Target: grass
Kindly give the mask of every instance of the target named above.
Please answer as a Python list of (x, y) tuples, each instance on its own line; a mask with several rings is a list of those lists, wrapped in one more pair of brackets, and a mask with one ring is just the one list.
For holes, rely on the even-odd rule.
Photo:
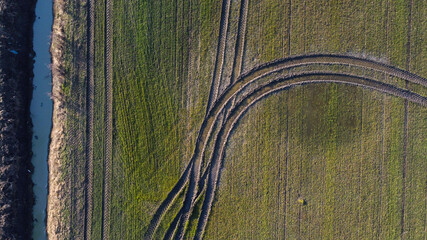
[[(242, 239), (299, 238), (308, 239), (322, 236), (327, 239), (346, 238), (399, 238), (401, 230), (403, 167), (403, 142), (404, 100), (357, 88), (332, 84), (328, 86), (310, 86), (293, 89), (273, 96), (259, 103), (249, 111), (239, 125), (230, 141), (220, 185), (206, 232), (206, 239)], [(365, 1), (343, 2), (317, 1), (292, 1), (290, 19), (284, 1), (251, 1), (249, 5), (249, 15), (245, 65), (246, 70), (255, 65), (290, 55), (318, 52), (357, 53), (388, 59), (392, 65), (405, 69), (407, 56), (408, 4), (402, 1)], [(424, 175), (413, 164), (423, 159), (416, 153), (424, 149), (424, 138), (418, 133), (424, 125), (422, 107), (409, 104), (409, 111), (407, 161), (412, 167), (406, 174), (405, 215), (405, 236), (423, 236), (422, 223), (425, 218), (425, 209), (422, 205)], [(424, 44), (416, 40), (424, 36), (421, 17), (426, 11), (415, 10), (413, 22), (412, 41), (411, 71), (426, 76), (421, 63)], [(405, 82), (394, 78), (385, 80), (405, 88)], [(307, 205), (303, 206), (297, 201), (302, 197), (307, 200)], [(264, 14), (274, 7), (278, 9), (272, 14)], [(347, 69), (363, 75), (364, 71), (353, 69)], [(412, 138), (418, 139), (415, 146), (410, 143)], [(410, 228), (412, 222), (416, 222), (418, 227)], [(283, 107), (277, 108), (287, 104), (289, 115)], [(421, 87), (413, 86), (417, 91), (423, 91)], [(284, 128), (283, 123), (288, 123), (288, 128)], [(410, 200), (415, 205), (408, 206)], [(291, 24), (289, 37), (289, 19)], [(269, 197), (264, 197), (267, 191)]]
[(105, 93), (104, 88), (105, 84), (104, 69), (105, 64), (104, 55), (104, 40), (103, 42), (105, 23), (104, 19), (105, 13), (105, 5), (104, 1), (95, 1), (94, 10), (95, 8), (94, 43), (94, 92), (93, 135), (93, 188), (92, 192), (93, 196), (93, 210), (91, 222), (92, 222), (92, 231), (91, 235), (93, 239), (101, 238), (102, 214), (102, 194), (103, 178), (104, 138), (104, 134), (103, 134), (105, 127), (104, 121), (105, 115)]
[[(296, 88), (273, 96), (257, 104), (241, 121), (230, 142), (217, 199), (208, 225), (206, 239), (223, 239), (231, 236), (235, 239), (255, 238), (259, 239), (282, 238), (285, 233), (287, 238), (310, 238), (322, 236), (329, 239), (344, 238), (394, 238), (400, 235), (402, 172), (403, 100), (370, 91), (342, 85), (322, 85)], [(408, 216), (408, 221), (422, 222), (424, 212), (413, 207)], [(327, 104), (317, 103), (321, 106), (314, 115), (302, 109), (310, 109), (310, 105), (319, 101), (324, 97)], [(424, 193), (412, 189), (407, 190), (421, 199)], [(300, 196), (308, 202), (302, 206), (299, 201)], [(287, 100), (289, 107), (277, 104)], [(422, 173), (414, 181), (423, 181)], [(422, 162), (422, 157), (412, 160)], [(258, 141), (247, 141), (248, 137)], [(419, 174), (419, 169), (411, 168)], [(414, 231), (414, 235), (423, 233)], [(335, 111), (337, 107), (343, 111)]]
[[(250, 239), (293, 238), (312, 239), (321, 236), (326, 239), (346, 238), (351, 239), (379, 238), (392, 239), (400, 237), (402, 218), (405, 239), (425, 237), (425, 199), (426, 165), (423, 160), (427, 147), (425, 131), (427, 127), (425, 108), (408, 103), (407, 157), (404, 162), (404, 124), (405, 102), (400, 99), (361, 88), (336, 84), (320, 84), (293, 88), (271, 96), (254, 105), (242, 119), (232, 135), (227, 149), (224, 167), (205, 235), (207, 239)], [(204, 116), (214, 67), (222, 1), (216, 0), (137, 1), (113, 0), (113, 157), (110, 238), (137, 239), (143, 236), (155, 211), (179, 178), (192, 154), (197, 135)], [(280, 58), (309, 53), (343, 53), (369, 56), (427, 77), (426, 61), (427, 14), (420, 1), (414, 1), (414, 7), (402, 0), (310, 1), (250, 0), (243, 66), (244, 72), (257, 65)], [(81, 235), (82, 194), (84, 162), (85, 116), (85, 69), (70, 50), (64, 67), (68, 76), (62, 88), (67, 100), (67, 143), (64, 153), (64, 182), (69, 182), (71, 196), (64, 201), (64, 225), (70, 226), (70, 235), (77, 238)], [(104, 2), (95, 1), (95, 49), (94, 156), (92, 238), (101, 239), (103, 169), (105, 124), (104, 27)], [(76, 13), (67, 30), (66, 37), (71, 43), (84, 49), (85, 22), (83, 6), (70, 5), (70, 13)], [(154, 237), (161, 238), (178, 212), (183, 198), (181, 194), (167, 212)], [(324, 69), (334, 69), (383, 78), (381, 74), (353, 67), (318, 66), (302, 67), (290, 71)], [(236, 37), (239, 2), (232, 1), (228, 42)], [(202, 197), (187, 226), (186, 239), (194, 235)], [(232, 68), (233, 44), (229, 42), (225, 56), (224, 75), (230, 74)], [(406, 87), (405, 81), (389, 77), (384, 81)], [(427, 94), (427, 89), (408, 83), (408, 88)], [(408, 33), (410, 8), (412, 12), (411, 28)], [(406, 168), (404, 179), (403, 164)]]
[[(115, 155), (113, 161), (113, 184), (121, 183), (120, 188), (113, 191), (112, 200), (112, 214), (111, 230), (112, 234), (120, 232), (125, 239), (137, 238), (144, 234), (154, 212), (178, 179), (188, 160), (193, 149), (196, 133), (204, 116), (211, 76), (209, 71), (213, 61), (212, 54), (215, 49), (217, 30), (218, 26), (211, 23), (219, 17), (220, 7), (213, 1), (155, 1), (151, 2), (141, 1), (114, 1), (114, 47), (113, 52), (114, 92), (114, 137)], [(172, 221), (174, 209), (170, 214), (166, 214), (165, 221)], [(160, 226), (160, 232), (164, 231), (168, 226)]]

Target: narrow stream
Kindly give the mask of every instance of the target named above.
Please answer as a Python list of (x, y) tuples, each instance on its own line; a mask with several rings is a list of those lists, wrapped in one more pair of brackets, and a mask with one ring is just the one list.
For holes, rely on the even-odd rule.
[(49, 95), (52, 87), (51, 80), (51, 73), (49, 67), (51, 60), (49, 49), (50, 45), (50, 38), (52, 23), (52, 0), (38, 0), (36, 7), (36, 19), (34, 25), (34, 37), (33, 42), (35, 54), (34, 77), (33, 84), (34, 88), (33, 93), (33, 97), (30, 108), (33, 126), (32, 149), (33, 153), (32, 162), (34, 166), (34, 171), (32, 177), (34, 185), (35, 204), (33, 208), (34, 227), (32, 237), (36, 240), (42, 240), (47, 238), (46, 233), (46, 212), (47, 198), (48, 176), (48, 167), (47, 162), (49, 138), (52, 125), (52, 102)]

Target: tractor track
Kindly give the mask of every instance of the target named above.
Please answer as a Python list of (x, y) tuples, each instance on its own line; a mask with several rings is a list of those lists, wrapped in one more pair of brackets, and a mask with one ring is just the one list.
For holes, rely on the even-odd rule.
[(181, 176), (177, 183), (172, 190), (171, 190), (166, 198), (161, 204), (154, 215), (146, 232), (144, 236), (144, 239), (152, 239), (152, 237), (158, 226), (162, 218), (164, 213), (168, 210), (171, 204), (177, 197), (179, 193), (180, 193), (187, 183), (189, 178), (190, 172), (192, 168), (193, 162), (193, 160), (191, 160), (183, 174)]
[(235, 52), (234, 56), (233, 67), (230, 81), (230, 85), (232, 85), (234, 81), (234, 79), (240, 75), (243, 64), (244, 51), (245, 45), (246, 29), (248, 10), (248, 1), (250, 0), (242, 0), (241, 3), (239, 17), (239, 21), (237, 35), (236, 39)]
[[(201, 162), (205, 155), (206, 149), (209, 142), (209, 138), (214, 130), (215, 124), (212, 124), (209, 128), (203, 143), (201, 151), (197, 147), (191, 162), (195, 162), (192, 165), (189, 185), (187, 194), (186, 195), (182, 209), (180, 211), (181, 216), (177, 227), (176, 234), (176, 239), (182, 239), (184, 236), (186, 223), (187, 223), (194, 205), (195, 199), (196, 199), (197, 187), (199, 182), (200, 176)], [(225, 117), (224, 109), (219, 114)]]
[[(211, 133), (214, 125), (219, 116), (230, 102), (231, 99), (242, 91), (247, 86), (263, 78), (281, 70), (285, 69), (313, 64), (327, 64), (350, 65), (359, 67), (372, 69), (384, 73), (401, 78), (420, 85), (427, 86), (427, 80), (419, 76), (383, 63), (379, 63), (372, 60), (352, 56), (328, 54), (315, 54), (311, 55), (297, 56), (279, 60), (261, 65), (241, 75), (236, 82), (228, 87), (221, 96), (217, 99), (208, 112), (201, 126), (197, 140), (193, 156), (187, 168), (194, 168), (195, 165), (199, 166)], [(161, 206), (157, 211), (155, 215), (162, 215), (171, 203), (169, 195), (176, 196), (182, 190), (185, 183), (188, 179), (189, 173), (183, 174), (180, 179)], [(148, 232), (154, 232), (162, 216), (153, 219)], [(195, 199), (195, 191), (191, 191), (190, 199)], [(150, 239), (153, 233), (145, 235), (146, 239)], [(209, 179), (213, 177), (211, 173)], [(152, 226), (155, 226), (154, 231)], [(211, 170), (212, 172), (212, 163)]]
[(93, 180), (93, 124), (94, 102), (94, 0), (89, 0), (87, 5), (88, 9), (88, 15), (87, 30), (88, 34), (87, 47), (88, 51), (87, 58), (87, 81), (86, 110), (87, 114), (86, 131), (86, 158), (85, 181), (85, 205), (84, 228), (84, 239), (90, 239), (91, 235), (91, 224), (93, 204), (92, 192)]
[[(222, 73), (223, 65), (225, 54), (225, 47), (227, 35), (229, 14), (231, 4), (231, 0), (223, 0), (222, 7), (221, 17), (220, 22), (220, 27), (218, 39), (218, 44), (215, 63), (211, 86), (207, 105), (206, 112), (209, 112), (212, 104), (216, 99), (218, 93), (219, 83)], [(155, 213), (145, 234), (143, 239), (151, 239), (158, 226), (159, 223), (169, 206), (184, 187), (187, 183), (191, 172), (193, 174), (194, 163), (194, 158), (192, 158), (187, 168), (181, 176), (177, 183)], [(194, 151), (195, 152), (198, 150), (197, 145)], [(179, 214), (184, 214), (181, 210)], [(199, 135), (197, 142), (199, 142)], [(194, 153), (193, 156), (197, 154)], [(202, 126), (203, 129), (203, 123)]]
[(348, 74), (342, 74), (326, 72), (314, 72), (312, 73), (304, 73), (299, 75), (282, 78), (277, 79), (258, 88), (247, 97), (237, 104), (237, 108), (233, 109), (229, 117), (220, 132), (220, 139), (215, 141), (215, 148), (216, 153), (211, 161), (210, 175), (207, 186), (206, 195), (203, 205), (196, 232), (195, 239), (200, 239), (203, 235), (204, 231), (211, 208), (219, 178), (219, 172), (223, 164), (225, 147), (226, 147), (230, 134), (238, 121), (245, 112), (255, 103), (271, 94), (297, 85), (301, 85), (317, 83), (342, 83), (364, 87), (397, 96), (427, 107), (427, 98), (407, 90), (401, 89), (389, 84), (370, 79)]
[[(351, 65), (360, 67), (364, 67), (371, 64), (369, 68), (375, 70), (395, 76), (407, 79), (412, 82), (427, 86), (427, 80), (415, 75), (382, 63), (374, 62), (370, 60), (349, 56), (350, 59), (346, 61), (342, 60), (347, 58), (347, 56), (341, 55), (333, 55), (315, 54), (317, 55), (303, 56), (297, 56), (292, 58), (279, 60), (274, 62), (265, 64), (257, 67), (241, 76), (236, 84), (239, 84), (239, 87), (231, 84), (221, 97), (228, 94), (227, 98), (235, 97), (237, 95), (246, 87), (253, 82), (263, 78), (284, 69), (313, 64), (338, 64)], [(378, 69), (376, 65), (382, 66)], [(216, 103), (218, 106), (220, 99)], [(404, 75), (408, 74), (409, 78)]]
[[(246, 29), (248, 12), (248, 5), (249, 0), (242, 0), (241, 2), (239, 14), (239, 20), (236, 40), (235, 47), (235, 52), (234, 56), (232, 72), (230, 77), (230, 81), (229, 85), (232, 85), (237, 77), (240, 75), (243, 67), (243, 61), (245, 46)], [(233, 107), (235, 103), (235, 99), (233, 99), (231, 106)], [(226, 111), (226, 115), (228, 115), (228, 111)]]
[(163, 239), (166, 240), (172, 239), (175, 233), (176, 233), (176, 229), (180, 219), (182, 215), (182, 211), (180, 210), (170, 225), (170, 226), (166, 232)]
[[(203, 160), (206, 147), (212, 131), (212, 125), (207, 135), (208, 136), (202, 149), (202, 154), (200, 158), (192, 159), (191, 162), (196, 161), (192, 166), (189, 188), (186, 196), (183, 207), (179, 213), (179, 221), (176, 239), (182, 239), (185, 231), (185, 227), (194, 206), (195, 201), (205, 189), (204, 184), (200, 182), (200, 169), (202, 165), (197, 159)], [(222, 94), (223, 92), (219, 93), (219, 88), (221, 80), (225, 55), (225, 49), (228, 27), (228, 20), (230, 16), (230, 1), (223, 2), (220, 30), (214, 74), (207, 109), (207, 113), (211, 110), (212, 101), (217, 99), (218, 94)], [(242, 68), (244, 49), (246, 26), (248, 10), (248, 0), (242, 0), (239, 13), (239, 21), (233, 61), (232, 73), (230, 79), (230, 85), (223, 91), (225, 92), (232, 84), (233, 86), (235, 76), (239, 76)], [(228, 110), (230, 107), (234, 107), (235, 101), (235, 96), (234, 96), (230, 106), (229, 104), (223, 111), (226, 118), (229, 114)], [(353, 64), (351, 60), (357, 61), (357, 58), (353, 57), (349, 57), (348, 65), (357, 65), (357, 63)], [(328, 55), (314, 55), (311, 57), (315, 58), (328, 57)], [(394, 74), (400, 76), (401, 72), (395, 70)], [(374, 64), (385, 65), (371, 61), (373, 66)], [(156, 214), (157, 217), (155, 221), (162, 220)], [(160, 210), (161, 216), (166, 210)], [(203, 185), (202, 189), (198, 191), (197, 188)], [(154, 232), (150, 226), (151, 236)], [(369, 67), (369, 63), (367, 63), (365, 67)], [(262, 64), (258, 68), (263, 68)], [(280, 59), (277, 63), (280, 65)], [(183, 186), (178, 189), (182, 190)], [(306, 62), (306, 64), (310, 64), (310, 62)], [(254, 71), (258, 71), (257, 67)], [(205, 178), (202, 178), (204, 183)], [(380, 70), (382, 68), (377, 66)], [(177, 226), (170, 226), (175, 228)], [(246, 73), (250, 74), (251, 72)]]
[[(182, 239), (184, 236), (186, 223), (187, 223), (191, 213), (197, 200), (204, 188), (204, 186), (200, 192), (198, 188), (200, 180), (200, 172), (204, 157), (205, 150), (209, 139), (209, 136), (204, 147), (203, 145), (202, 152), (201, 161), (197, 161), (193, 166), (190, 179), (189, 189), (186, 195), (183, 207), (179, 213), (180, 217), (176, 232), (176, 239)], [(215, 69), (214, 74), (214, 78), (211, 89), (212, 99), (210, 96), (210, 100), (216, 99), (219, 94), (223, 94), (220, 91), (221, 84), (224, 80), (223, 71), (223, 65), (226, 55), (226, 48), (229, 28), (229, 20), (230, 16), (231, 2), (227, 1), (225, 4), (225, 8), (220, 21), (222, 21), (218, 48), (220, 50), (221, 55), (217, 56), (216, 61), (220, 63)], [(233, 57), (233, 61), (229, 85), (232, 85), (236, 76), (240, 75), (243, 60), (246, 26), (248, 10), (248, 0), (242, 0), (240, 4), (238, 20), (237, 33), (235, 44), (235, 49)], [(228, 108), (223, 110), (223, 119), (227, 118)], [(211, 101), (208, 101), (207, 111), (210, 110)], [(208, 134), (210, 137), (212, 130), (211, 129)], [(232, 104), (234, 104), (234, 99)]]
[(231, 0), (223, 0), (222, 7), (221, 17), (220, 22), (220, 27), (218, 39), (217, 51), (216, 55), (215, 64), (212, 80), (209, 97), (207, 105), (207, 113), (212, 106), (212, 104), (216, 99), (218, 95), (219, 87), (220, 83), (220, 79), (222, 75), (224, 59), (225, 57), (225, 51), (228, 26), (230, 9), (231, 4)]
[(105, 155), (103, 166), (104, 166), (103, 183), (102, 215), (102, 220), (101, 233), (102, 239), (109, 239), (110, 231), (110, 206), (111, 184), (111, 175), (112, 171), (111, 167), (112, 163), (112, 107), (113, 90), (112, 85), (113, 81), (112, 76), (112, 24), (111, 20), (112, 16), (112, 0), (105, 0), (105, 67), (104, 71), (105, 77), (105, 125), (105, 136), (104, 157)]

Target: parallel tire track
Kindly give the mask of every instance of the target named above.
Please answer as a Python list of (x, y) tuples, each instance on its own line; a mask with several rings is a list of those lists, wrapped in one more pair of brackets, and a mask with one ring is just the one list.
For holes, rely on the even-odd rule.
[[(204, 191), (206, 186), (204, 183), (206, 179), (206, 175), (204, 175), (200, 181), (201, 169), (202, 164), (199, 162), (193, 166), (189, 190), (187, 193), (186, 200), (183, 207), (176, 217), (180, 219), (176, 235), (176, 239), (181, 239), (184, 237), (185, 229), (185, 224), (187, 223), (195, 204)], [(232, 70), (230, 78), (230, 85), (234, 83), (235, 78), (240, 75), (242, 67), (244, 51), (246, 30), (246, 26), (248, 10), (248, 0), (242, 0), (240, 6), (236, 39)], [(212, 83), (211, 92), (215, 98), (210, 98), (207, 109), (209, 112), (211, 100), (216, 99), (219, 93), (219, 89), (221, 82), (223, 63), (225, 56), (225, 50), (227, 35), (221, 32), (218, 48), (221, 50), (222, 56), (217, 56), (216, 62), (220, 61), (220, 65), (214, 70), (214, 79)], [(227, 8), (226, 13), (222, 16), (226, 18), (224, 20), (226, 25), (221, 24), (221, 31), (224, 30), (226, 34), (229, 28), (228, 24), (228, 20), (230, 13), (230, 3), (228, 0), (226, 7)], [(174, 224), (172, 224), (168, 230), (168, 234), (164, 238), (168, 238), (171, 232), (176, 228), (176, 224), (174, 220)], [(228, 108), (225, 109), (223, 118), (225, 119), (228, 113)], [(203, 162), (206, 145), (202, 149), (203, 154), (201, 159)], [(207, 134), (210, 136), (212, 131)], [(199, 183), (203, 181), (203, 185)]]
[[(274, 62), (262, 65), (241, 76), (235, 84), (229, 86), (226, 90), (217, 100), (202, 125), (202, 128), (199, 135), (200, 142), (196, 141), (196, 147), (198, 148), (203, 143), (202, 152), (194, 152), (200, 155), (194, 158), (196, 162), (195, 165), (200, 166), (200, 162), (203, 157), (203, 152), (206, 148), (207, 140), (210, 136), (212, 128), (220, 114), (226, 107), (234, 97), (250, 84), (281, 70), (289, 68), (314, 64), (339, 64), (352, 65), (360, 67), (364, 67), (376, 70), (395, 76), (399, 76), (410, 81), (422, 84), (427, 85), (427, 81), (424, 79), (408, 72), (380, 63), (374, 62), (370, 60), (355, 57), (340, 55), (330, 55), (316, 54), (318, 55), (303, 56), (299, 56), (291, 58), (279, 60)], [(209, 125), (208, 129), (203, 128)], [(194, 200), (194, 195), (190, 196)], [(190, 194), (196, 194), (193, 192)]]
[[(200, 169), (200, 163), (198, 167), (193, 164), (194, 160), (193, 157), (188, 166), (172, 190), (156, 211), (144, 236), (144, 239), (151, 239), (159, 224), (164, 214), (168, 209), (171, 203), (175, 200), (177, 196), (182, 190), (187, 183), (190, 175), (192, 175), (189, 190), (189, 194), (187, 194), (185, 199), (183, 208), (175, 218), (174, 223), (168, 230), (166, 234), (166, 238), (170, 235), (176, 232), (176, 228), (179, 228), (176, 234), (178, 239), (183, 237), (183, 235), (185, 226), (182, 224), (188, 221), (189, 213), (192, 208), (193, 198), (190, 198), (195, 194), (190, 194), (192, 192), (197, 190), (197, 186), (199, 173), (197, 173), (196, 169)], [(231, 0), (223, 0), (221, 12), (220, 27), (219, 31), (216, 57), (212, 80), (206, 112), (209, 112), (212, 104), (215, 100), (218, 94), (221, 76), (222, 76), (223, 65), (225, 56), (225, 50), (227, 35), (230, 10), (231, 4)], [(195, 153), (198, 149), (196, 146)], [(201, 151), (204, 152), (205, 148)]]
[[(219, 116), (224, 109), (230, 102), (232, 98), (241, 92), (249, 85), (270, 75), (281, 70), (300, 66), (304, 66), (312, 64), (331, 64), (350, 65), (359, 67), (372, 69), (383, 73), (401, 78), (420, 85), (427, 86), (427, 80), (419, 76), (383, 63), (379, 63), (371, 60), (351, 56), (328, 54), (315, 54), (317, 55), (299, 56), (283, 59), (261, 65), (240, 76), (236, 82), (228, 87), (221, 96), (217, 99), (208, 112), (203, 122), (197, 139), (193, 156), (188, 166), (194, 168), (194, 165), (200, 165), (201, 160), (213, 127)], [(174, 188), (178, 192), (171, 192), (170, 195), (177, 195), (183, 188), (178, 186), (187, 180), (188, 175), (183, 175)], [(169, 203), (161, 205), (157, 212), (164, 213), (165, 209), (169, 207), (170, 201), (166, 199)], [(154, 225), (157, 227), (160, 216)], [(196, 194), (193, 190), (191, 194)], [(194, 200), (194, 195), (190, 197)]]
[(112, 100), (113, 96), (112, 79), (112, 21), (111, 23), (112, 15), (112, 0), (105, 0), (105, 67), (104, 71), (105, 77), (105, 104), (106, 102), (105, 111), (105, 136), (104, 157), (105, 155), (104, 163), (103, 186), (102, 215), (102, 222), (101, 233), (102, 239), (109, 239), (110, 231), (110, 206), (111, 184), (112, 146)]
[(233, 84), (235, 78), (239, 76), (241, 72), (243, 64), (243, 60), (245, 44), (246, 30), (247, 21), (248, 9), (248, 1), (250, 0), (242, 0), (241, 3), (239, 17), (239, 22), (238, 27), (237, 38), (235, 48), (235, 52), (232, 72), (231, 77), (230, 84)]
[[(212, 106), (213, 101), (215, 101), (219, 93), (220, 81), (222, 76), (224, 59), (225, 59), (225, 54), (227, 35), (229, 24), (230, 9), (231, 5), (231, 0), (223, 0), (221, 14), (219, 34), (218, 39), (217, 52), (215, 61), (215, 65), (213, 75), (206, 112), (208, 112)], [(185, 225), (188, 220), (190, 216), (191, 209), (193, 208), (194, 197), (197, 190), (197, 186), (199, 175), (198, 171), (200, 168), (200, 161), (196, 161), (196, 162), (192, 167), (190, 181), (188, 191), (185, 198), (183, 208), (181, 212), (180, 210), (181, 216), (177, 229), (176, 234), (176, 239), (182, 239), (184, 236)], [(203, 148), (202, 153), (205, 149)]]
[(86, 106), (87, 110), (86, 135), (86, 163), (85, 176), (86, 180), (85, 191), (85, 206), (84, 229), (84, 239), (91, 239), (91, 226), (93, 203), (93, 193), (92, 195), (93, 187), (93, 123), (94, 101), (94, 0), (88, 0), (88, 12), (87, 33), (88, 31), (87, 47), (88, 51), (87, 56), (87, 87)]
[(193, 160), (191, 160), (183, 174), (181, 176), (177, 183), (172, 190), (171, 190), (166, 198), (161, 204), (154, 215), (151, 221), (147, 231), (144, 236), (144, 239), (149, 240), (147, 239), (152, 239), (153, 235), (157, 228), (162, 218), (164, 213), (168, 210), (172, 202), (177, 198), (178, 194), (182, 191), (184, 187), (187, 183), (189, 178), (190, 172), (192, 168), (193, 162)]
[[(238, 28), (235, 47), (235, 52), (234, 56), (233, 63), (232, 73), (230, 77), (230, 85), (233, 85), (237, 77), (240, 76), (243, 66), (243, 61), (245, 46), (246, 29), (248, 12), (248, 8), (249, 0), (241, 0), (238, 23)], [(234, 107), (235, 101), (235, 97), (234, 97), (230, 107)], [(226, 109), (225, 114), (226, 118), (229, 113)], [(204, 182), (205, 178), (202, 178), (203, 182)], [(204, 192), (204, 186), (202, 190)], [(200, 176), (200, 169), (199, 174)], [(207, 173), (207, 167), (206, 170)]]
[[(202, 149), (202, 150), (201, 161), (197, 161), (193, 166), (189, 189), (183, 207), (179, 213), (179, 217), (180, 219), (176, 235), (176, 239), (182, 239), (185, 232), (185, 224), (187, 223), (195, 203), (205, 189), (204, 183), (201, 190), (198, 187), (200, 182), (201, 162), (204, 158), (204, 154), (206, 147), (206, 143)], [(230, 85), (233, 84), (235, 78), (241, 73), (244, 51), (245, 38), (248, 8), (248, 0), (242, 0), (240, 7), (238, 21), (237, 33), (235, 45), (235, 50), (233, 60), (232, 72), (230, 78)], [(223, 55), (217, 55), (216, 61), (220, 63), (219, 66), (215, 66), (214, 75), (214, 79), (212, 83), (211, 92), (214, 98), (210, 98), (207, 109), (209, 112), (211, 100), (216, 99), (219, 93), (219, 87), (220, 89), (224, 61), (227, 36), (227, 32), (229, 27), (228, 21), (230, 14), (231, 2), (227, 1), (226, 6), (225, 4), (226, 9), (222, 9), (226, 11), (222, 16), (222, 21), (218, 48)], [(228, 113), (228, 109), (225, 109), (223, 118), (225, 119)], [(210, 130), (207, 136), (211, 135), (212, 130)], [(172, 231), (170, 228), (168, 232)], [(209, 136), (206, 142), (208, 142)], [(206, 179), (202, 179), (203, 182)], [(176, 227), (172, 225), (171, 227)]]
[(213, 103), (216, 99), (218, 95), (219, 87), (220, 83), (220, 79), (222, 75), (223, 66), (225, 54), (225, 49), (227, 34), (229, 17), (231, 2), (231, 0), (223, 0), (222, 7), (221, 17), (220, 22), (220, 27), (218, 39), (218, 43), (214, 69), (212, 81), (210, 91), (209, 97), (207, 105), (207, 113), (211, 109)]
[[(245, 46), (246, 28), (247, 22), (248, 8), (249, 0), (241, 0), (241, 2), (238, 23), (238, 28), (235, 49), (235, 54), (234, 56), (232, 72), (230, 78), (230, 85), (232, 85), (237, 77), (241, 74), (241, 71), (243, 67), (243, 61)], [(234, 98), (231, 105), (234, 106), (235, 100)], [(226, 111), (226, 115), (228, 115), (228, 111)]]
[(272, 93), (298, 85), (317, 83), (344, 83), (368, 88), (400, 97), (427, 107), (427, 98), (407, 90), (401, 89), (392, 85), (369, 79), (347, 74), (328, 73), (316, 72), (314, 73), (304, 73), (300, 75), (277, 79), (260, 87), (254, 91), (247, 97), (237, 104), (237, 106), (232, 112), (220, 132), (220, 138), (215, 140), (215, 149), (216, 153), (211, 161), (212, 166), (210, 170), (210, 176), (208, 182), (207, 190), (196, 232), (195, 239), (201, 239), (203, 235), (212, 204), (219, 179), (219, 172), (224, 160), (224, 152), (231, 132), (238, 121), (245, 112), (255, 103), (264, 98)]

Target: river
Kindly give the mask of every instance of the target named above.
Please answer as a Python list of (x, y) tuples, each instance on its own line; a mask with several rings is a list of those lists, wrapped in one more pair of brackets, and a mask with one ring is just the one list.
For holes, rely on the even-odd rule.
[(34, 65), (33, 96), (30, 109), (33, 126), (32, 149), (33, 153), (32, 162), (34, 166), (34, 171), (32, 177), (34, 185), (35, 204), (33, 208), (34, 227), (32, 237), (36, 240), (42, 240), (47, 238), (46, 233), (46, 213), (48, 181), (48, 167), (47, 163), (48, 153), (48, 148), (52, 123), (52, 102), (50, 98), (52, 83), (51, 72), (49, 66), (51, 63), (51, 58), (49, 50), (50, 44), (50, 39), (52, 23), (52, 0), (38, 0), (36, 7), (36, 17), (34, 25), (34, 35), (33, 44), (36, 55)]

